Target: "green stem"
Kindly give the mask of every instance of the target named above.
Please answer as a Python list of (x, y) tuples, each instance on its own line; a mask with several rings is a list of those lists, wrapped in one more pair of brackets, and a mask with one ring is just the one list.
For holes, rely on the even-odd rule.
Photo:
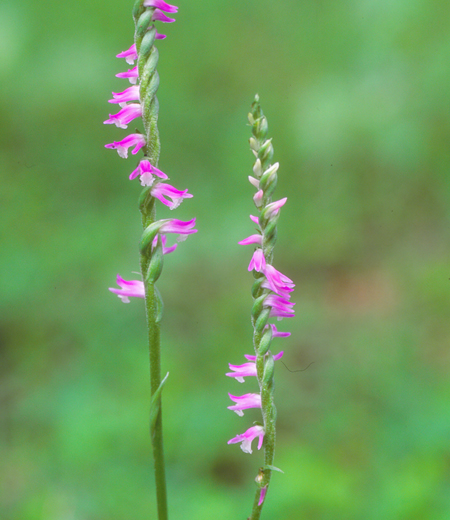
[[(161, 360), (160, 337), (160, 327), (158, 321), (158, 307), (154, 284), (144, 281), (145, 285), (145, 301), (149, 342), (150, 372), (150, 378), (151, 396), (155, 395), (161, 384)], [(161, 397), (159, 397), (159, 411), (155, 422), (150, 431), (153, 452), (157, 503), (158, 516), (158, 520), (168, 520), (167, 496), (163, 445), (162, 414)], [(141, 265), (143, 278), (145, 281), (145, 275), (148, 264), (148, 258), (142, 254), (141, 259)]]

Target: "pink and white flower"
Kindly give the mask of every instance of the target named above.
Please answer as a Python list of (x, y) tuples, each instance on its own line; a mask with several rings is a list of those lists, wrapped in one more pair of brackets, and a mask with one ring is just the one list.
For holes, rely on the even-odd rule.
[[(243, 383), (245, 382), (244, 377), (253, 376), (257, 375), (256, 363), (251, 362), (249, 363), (245, 363), (241, 365), (235, 365), (229, 364), (229, 368), (234, 372), (226, 373), (226, 376), (235, 377), (237, 382)], [(255, 358), (256, 360), (256, 355)]]
[(156, 9), (153, 14), (152, 19), (154, 21), (160, 21), (164, 23), (171, 23), (177, 21), (173, 18), (171, 18), (164, 14), (160, 9)]
[(183, 221), (175, 219), (167, 219), (159, 228), (159, 234), (174, 233), (181, 235), (178, 239), (180, 241), (184, 240), (190, 234), (198, 232), (194, 228), (196, 219), (195, 218), (189, 221)]
[(270, 317), (276, 317), (280, 319), (286, 317), (294, 317), (295, 314), (292, 308), (295, 304), (275, 294), (270, 294), (264, 301), (264, 307), (271, 307)]
[(262, 205), (264, 193), (263, 190), (258, 190), (256, 194), (255, 194), (253, 198), (255, 204), (259, 209)]
[[(172, 252), (177, 248), (178, 244), (174, 244), (173, 246), (166, 247), (167, 238), (166, 235), (161, 235), (162, 246), (162, 250), (164, 255)], [(158, 240), (158, 235), (156, 235), (152, 242), (152, 251), (156, 248)]]
[(132, 180), (140, 175), (140, 181), (142, 186), (151, 186), (154, 181), (154, 175), (164, 180), (169, 178), (166, 174), (157, 168), (151, 165), (150, 161), (146, 159), (141, 160), (137, 168), (130, 174), (129, 179)]
[(140, 149), (145, 146), (146, 143), (145, 138), (142, 134), (137, 133), (131, 134), (120, 141), (105, 145), (106, 148), (112, 149), (116, 149), (120, 157), (124, 158), (128, 158), (128, 148), (133, 147), (132, 153), (133, 155), (137, 154)]
[(237, 243), (240, 245), (245, 245), (256, 244), (260, 246), (262, 246), (262, 235), (258, 234), (254, 234), (239, 242)]
[(240, 416), (244, 416), (243, 410), (251, 408), (261, 408), (261, 394), (249, 393), (241, 396), (234, 396), (231, 394), (229, 394), (230, 399), (234, 401), (237, 404), (227, 407), (227, 408), (236, 412)]
[(127, 63), (132, 65), (137, 58), (138, 56), (135, 43), (130, 48), (116, 55), (116, 57), (121, 58), (125, 58)]
[(143, 4), (146, 7), (154, 7), (166, 12), (171, 13), (175, 13), (178, 11), (178, 7), (167, 3), (163, 0), (145, 0)]
[(265, 218), (269, 220), (273, 217), (277, 215), (278, 215), (280, 208), (286, 203), (287, 199), (287, 197), (284, 198), (279, 200), (271, 203), (266, 206), (264, 210)]
[[(284, 332), (278, 331), (276, 326), (274, 324), (270, 324), (270, 326), (272, 329), (272, 336), (273, 338), (278, 337), (288, 337), (292, 334), (289, 332)], [(268, 326), (267, 324), (266, 329)]]
[[(157, 183), (151, 190), (151, 195), (159, 200), (168, 207), (172, 210), (178, 207), (185, 198), (191, 198), (194, 196), (188, 193), (188, 190), (181, 191), (168, 184), (162, 183)], [(165, 197), (168, 197), (172, 200), (169, 200)]]
[(139, 77), (138, 67), (136, 66), (133, 68), (128, 70), (128, 71), (116, 74), (116, 77), (121, 78), (128, 78), (131, 84), (136, 84)]
[(124, 303), (130, 303), (129, 297), (145, 298), (145, 292), (144, 283), (139, 280), (135, 280), (127, 281), (120, 277), (120, 275), (117, 275), (117, 285), (119, 285), (120, 289), (113, 288), (109, 288), (110, 291), (118, 295), (118, 296), (122, 301)]
[(290, 297), (289, 293), (293, 291), (295, 286), (292, 280), (277, 270), (270, 264), (266, 264), (263, 270), (266, 280), (261, 287), (268, 288), (280, 296), (288, 299)]
[[(235, 377), (238, 382), (243, 383), (245, 382), (244, 377), (255, 376), (257, 375), (256, 360), (256, 356), (250, 355), (245, 355), (245, 358), (252, 362), (239, 365), (235, 365), (229, 364), (229, 367), (232, 372), (226, 374), (226, 376)], [(274, 360), (280, 359), (283, 355), (283, 350), (281, 352), (273, 356)]]
[(135, 119), (142, 116), (142, 106), (138, 103), (132, 103), (124, 106), (117, 114), (113, 115), (110, 114), (109, 119), (105, 120), (103, 124), (114, 124), (120, 128), (126, 129), (128, 124)]
[(256, 270), (254, 271), (261, 272), (266, 266), (266, 262), (263, 251), (261, 248), (257, 248), (254, 253), (251, 260), (248, 269), (248, 271)]
[(251, 445), (253, 440), (257, 437), (259, 438), (258, 443), (258, 451), (262, 447), (264, 435), (264, 427), (257, 425), (250, 428), (243, 433), (236, 436), (228, 441), (228, 444), (231, 444), (241, 442), (241, 449), (246, 453), (252, 454), (252, 449)]
[(135, 85), (126, 89), (122, 92), (118, 93), (112, 92), (113, 98), (107, 102), (118, 104), (123, 107), (126, 102), (135, 101), (139, 101), (140, 97), (140, 93), (139, 86)]

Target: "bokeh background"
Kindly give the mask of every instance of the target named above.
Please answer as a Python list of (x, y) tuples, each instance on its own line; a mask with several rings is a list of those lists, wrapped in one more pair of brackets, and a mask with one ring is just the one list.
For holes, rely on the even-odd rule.
[[(171, 518), (239, 520), (249, 515), (261, 453), (247, 454), (225, 442), (259, 417), (253, 409), (240, 418), (228, 410), (228, 391), (237, 394), (255, 390), (254, 380), (242, 385), (224, 376), (229, 362), (239, 364), (251, 350), (249, 249), (236, 244), (251, 233), (252, 188), (248, 183), (252, 162), (246, 116), (255, 93), (259, 92), (280, 166), (277, 197), (290, 197), (281, 215), (275, 266), (296, 281), (296, 317), (278, 324), (293, 336), (274, 342), (274, 352), (283, 348), (288, 369), (277, 365), (278, 444), (275, 464), (286, 473), (274, 475), (262, 517), (266, 519), (315, 520), (450, 520), (450, 4), (444, 0), (284, 0), (278, 3), (267, 0), (180, 0), (176, 23), (160, 28), (169, 38), (159, 43), (161, 166), (175, 185), (196, 195), (173, 213), (161, 207), (158, 217), (196, 218), (199, 231), (167, 258), (159, 287), (166, 305), (163, 323), (163, 370), (171, 373), (164, 391), (164, 425)], [(131, 0), (21, 1), (3, 0), (0, 6), (1, 219), (0, 436), (0, 518), (7, 520), (116, 520), (156, 518), (148, 427), (149, 385), (143, 302), (137, 299), (125, 306), (107, 290), (118, 272), (130, 279), (138, 268), (137, 246), (141, 230), (137, 206), (140, 184), (126, 179), (136, 160), (123, 160), (103, 145), (126, 136), (125, 131), (101, 124), (112, 111), (107, 99), (130, 84), (113, 76), (127, 66), (114, 56), (132, 43)]]

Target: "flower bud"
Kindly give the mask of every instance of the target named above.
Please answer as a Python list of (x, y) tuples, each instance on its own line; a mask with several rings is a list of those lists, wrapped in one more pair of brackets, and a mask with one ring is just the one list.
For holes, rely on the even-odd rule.
[(272, 355), (269, 355), (267, 359), (266, 360), (264, 367), (263, 379), (263, 383), (267, 385), (268, 384), (272, 381), (274, 373), (274, 360)]
[(145, 34), (149, 26), (152, 21), (152, 17), (154, 13), (154, 9), (150, 9), (146, 11), (140, 16), (136, 25), (136, 39), (138, 39), (142, 38)]
[(260, 158), (262, 163), (266, 162), (270, 162), (272, 160), (274, 152), (273, 147), (271, 140), (271, 139), (265, 141), (258, 151), (258, 158)]
[(266, 138), (268, 133), (268, 125), (267, 120), (265, 116), (262, 116), (262, 117), (255, 121), (253, 125), (253, 133), (261, 140)]

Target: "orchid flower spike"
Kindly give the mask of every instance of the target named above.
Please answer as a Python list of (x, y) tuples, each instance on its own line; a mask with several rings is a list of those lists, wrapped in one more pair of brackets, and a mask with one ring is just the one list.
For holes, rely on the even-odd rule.
[(286, 197), (272, 203), (272, 198), (277, 182), (278, 163), (272, 164), (273, 152), (272, 139), (268, 138), (268, 122), (261, 109), (257, 95), (248, 118), (252, 131), (252, 136), (249, 141), (251, 150), (255, 157), (252, 176), (247, 178), (256, 191), (252, 197), (258, 212), (258, 216), (250, 215), (251, 221), (257, 225), (257, 233), (250, 236), (239, 242), (240, 245), (255, 245), (248, 269), (253, 272), (254, 281), (252, 291), (254, 301), (252, 309), (253, 341), (256, 355), (244, 355), (248, 362), (238, 365), (229, 364), (230, 372), (225, 374), (241, 383), (245, 382), (245, 377), (257, 377), (260, 394), (251, 393), (240, 396), (228, 395), (237, 404), (227, 407), (241, 416), (246, 408), (261, 408), (264, 425), (250, 427), (246, 432), (231, 439), (228, 444), (241, 442), (242, 451), (252, 453), (252, 441), (258, 436), (258, 450), (264, 445), (264, 467), (260, 468), (256, 480), (258, 486), (250, 518), (259, 519), (271, 477), (275, 449), (276, 427), (276, 410), (274, 400), (274, 383), (275, 361), (283, 357), (283, 350), (274, 356), (271, 352), (271, 341), (277, 337), (287, 337), (291, 333), (278, 331), (275, 325), (267, 322), (272, 318), (280, 319), (294, 316), (293, 305), (289, 298), (294, 288), (294, 282), (272, 266), (274, 248), (277, 236), (277, 222), (280, 209), (286, 202)]

